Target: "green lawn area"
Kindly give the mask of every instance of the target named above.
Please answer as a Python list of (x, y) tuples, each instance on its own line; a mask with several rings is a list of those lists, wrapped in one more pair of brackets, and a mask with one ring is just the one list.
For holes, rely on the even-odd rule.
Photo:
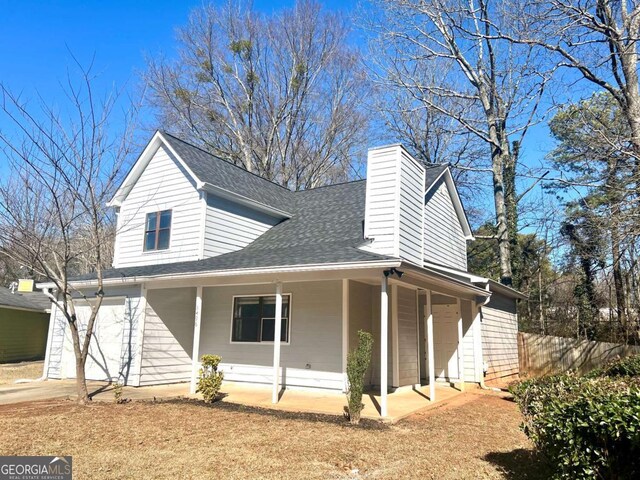
[(73, 455), (74, 478), (138, 478), (142, 479), (205, 478), (303, 478), (307, 479), (358, 478), (386, 479), (409, 478), (457, 479), (462, 478), (548, 478), (548, 473), (543, 462), (534, 454), (531, 444), (519, 429), (521, 417), (514, 403), (498, 396), (468, 393), (444, 406), (416, 414), (394, 425), (387, 425), (370, 421), (357, 428), (336, 417), (276, 412), (221, 403), (208, 406), (199, 401), (135, 402), (126, 404), (96, 403), (87, 407), (80, 407), (69, 401), (49, 401), (0, 406), (0, 451), (4, 455)]

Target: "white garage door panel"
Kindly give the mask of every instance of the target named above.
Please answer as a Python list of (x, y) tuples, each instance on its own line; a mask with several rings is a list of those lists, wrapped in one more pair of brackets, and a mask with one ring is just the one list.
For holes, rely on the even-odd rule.
[[(124, 327), (125, 303), (125, 298), (105, 298), (100, 308), (94, 327), (94, 334), (90, 346), (85, 368), (85, 375), (88, 380), (115, 381), (119, 380), (121, 365), (121, 356)], [(65, 340), (64, 361), (66, 368), (66, 377), (75, 378), (75, 357), (70, 335), (67, 328), (67, 336)], [(76, 310), (80, 331), (80, 337), (82, 341), (91, 310), (89, 305), (76, 306)]]

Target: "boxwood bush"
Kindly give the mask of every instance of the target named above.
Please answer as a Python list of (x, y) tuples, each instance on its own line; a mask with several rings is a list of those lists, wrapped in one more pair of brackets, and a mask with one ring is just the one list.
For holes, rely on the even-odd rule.
[(627, 376), (636, 377), (640, 377), (640, 355), (635, 355), (610, 362), (602, 367), (592, 370), (587, 376), (591, 378), (602, 377), (622, 377)]
[(630, 372), (635, 360), (626, 359), (621, 362), (624, 366), (610, 364), (597, 375), (580, 376), (574, 373), (563, 374), (523, 381), (511, 390), (524, 416), (523, 431), (545, 455), (555, 469), (555, 478), (579, 479), (592, 478), (615, 479), (640, 478), (640, 377), (615, 374), (611, 372)]

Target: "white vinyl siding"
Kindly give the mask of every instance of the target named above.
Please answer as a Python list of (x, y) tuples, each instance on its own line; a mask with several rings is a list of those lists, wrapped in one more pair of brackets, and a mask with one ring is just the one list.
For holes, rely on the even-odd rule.
[[(373, 291), (375, 287), (355, 281), (349, 281), (349, 318), (348, 332), (349, 336), (348, 347), (349, 352), (358, 347), (358, 331), (361, 330), (370, 333), (374, 331), (373, 322), (379, 323), (379, 318), (374, 317), (373, 301), (379, 301), (378, 298), (373, 299)], [(371, 386), (372, 364), (365, 375), (365, 384)]]
[(424, 224), (424, 257), (425, 261), (447, 266), (466, 271), (467, 265), (467, 247), (464, 233), (452, 201), (449, 191), (445, 182), (440, 180), (439, 185), (431, 192), (426, 197)]
[(140, 385), (171, 383), (190, 380), (196, 293), (196, 288), (176, 288), (172, 289), (155, 289), (147, 291), (147, 301), (140, 381)]
[(472, 326), (473, 320), (471, 305), (471, 302), (466, 300), (461, 300), (461, 306), (463, 322), (463, 335), (464, 357), (464, 374), (465, 382), (474, 382), (479, 380), (476, 379), (475, 360), (474, 334)]
[[(118, 214), (118, 231), (116, 237), (114, 260), (114, 266), (119, 267), (158, 264), (199, 259), (202, 255), (201, 242), (202, 203), (194, 182), (177, 160), (164, 148), (160, 146), (122, 204)], [(168, 210), (172, 210), (170, 245), (167, 250), (151, 251), (143, 252), (146, 213)]]
[(418, 265), (423, 265), (423, 241), (422, 237), (423, 213), (423, 199), (425, 171), (401, 146), (391, 146), (370, 150), (368, 155), (365, 218), (365, 237), (374, 241), (364, 248), (384, 255), (399, 257)]
[(518, 330), (515, 300), (504, 297), (494, 292), (488, 305), (482, 307), (482, 338), (483, 360), (488, 363), (488, 371), (485, 379), (486, 381), (517, 374), (519, 369), (517, 336)]
[(412, 385), (419, 383), (418, 374), (417, 329), (416, 294), (414, 290), (398, 287), (397, 292), (397, 297), (398, 307), (397, 311), (398, 317), (398, 350), (399, 372), (399, 386)]
[[(287, 283), (283, 284), (283, 293), (291, 294), (290, 317), (290, 344), (282, 344), (281, 354), (282, 384), (288, 386), (318, 387), (340, 390), (345, 386), (342, 371), (342, 313), (341, 309), (342, 281), (327, 281), (321, 282)], [(222, 356), (221, 368), (227, 381), (238, 381), (260, 383), (271, 383), (273, 379), (273, 344), (239, 344), (230, 342), (233, 301), (234, 296), (275, 294), (275, 285), (258, 285), (256, 286), (216, 287), (204, 288), (203, 301), (200, 354), (214, 354)]]
[(207, 193), (207, 206), (204, 237), (204, 257), (207, 258), (242, 249), (281, 220), (221, 198)]
[(425, 170), (404, 152), (401, 158), (400, 185), (400, 213), (399, 217), (400, 239), (400, 257), (418, 265), (423, 266), (423, 206), (425, 175)]
[(370, 150), (368, 154), (366, 194), (365, 223), (365, 237), (373, 240), (370, 250), (386, 255), (395, 256), (399, 254), (397, 247), (397, 204), (399, 175), (398, 160), (398, 147), (389, 147)]

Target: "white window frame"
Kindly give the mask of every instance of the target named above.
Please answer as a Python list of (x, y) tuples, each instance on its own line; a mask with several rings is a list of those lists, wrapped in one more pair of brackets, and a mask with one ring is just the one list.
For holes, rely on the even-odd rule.
[[(174, 221), (174, 215), (175, 209), (173, 206), (169, 206), (158, 209), (158, 205), (154, 206), (148, 206), (144, 209), (140, 211), (144, 214), (142, 222), (143, 230), (142, 255), (163, 255), (171, 252), (174, 237), (173, 233)], [(158, 213), (167, 210), (171, 211), (171, 219), (170, 232), (169, 245), (167, 249), (157, 250), (159, 249), (149, 250), (145, 250), (146, 238), (146, 219), (148, 214), (154, 213)]]
[[(274, 291), (273, 293), (233, 295), (231, 305), (231, 317), (229, 335), (229, 344), (234, 345), (273, 345), (274, 341), (259, 341), (255, 342), (237, 341), (233, 341), (233, 325), (235, 313), (234, 311), (236, 298), (263, 297), (275, 297), (276, 295)], [(279, 343), (283, 346), (287, 346), (291, 345), (291, 329), (292, 307), (292, 294), (289, 292), (283, 292), (282, 296), (288, 296), (289, 300), (289, 317), (282, 317), (288, 319), (287, 330), (287, 342), (282, 341)], [(273, 318), (271, 317), (263, 317), (266, 318)]]

